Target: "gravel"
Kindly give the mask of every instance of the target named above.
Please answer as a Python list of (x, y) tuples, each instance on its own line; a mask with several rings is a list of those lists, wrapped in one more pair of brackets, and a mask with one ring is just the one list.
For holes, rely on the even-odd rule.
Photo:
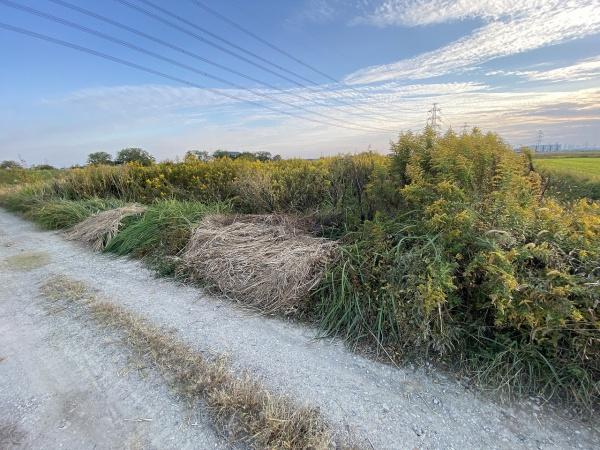
[[(95, 253), (66, 241), (56, 232), (38, 231), (33, 225), (0, 210), (0, 301), (3, 306), (0, 317), (0, 438), (11, 430), (25, 448), (110, 448), (137, 438), (143, 448), (217, 448), (225, 442), (212, 430), (201, 408), (196, 408), (195, 417), (160, 381), (142, 370), (123, 371), (129, 360), (125, 349), (111, 341), (111, 337), (77, 319), (46, 313), (38, 293), (38, 285), (51, 276), (61, 274), (83, 281), (100, 292), (98, 296), (123, 306), (172, 331), (177, 337), (201, 351), (228, 355), (236, 370), (249, 370), (271, 390), (293, 396), (298, 402), (317, 406), (330, 423), (342, 432), (362, 438), (378, 449), (415, 448), (597, 448), (600, 436), (596, 425), (561, 418), (557, 413), (533, 407), (531, 403), (501, 405), (438, 373), (377, 363), (351, 352), (336, 339), (319, 339), (316, 328), (250, 313), (231, 302), (206, 295), (202, 290), (157, 278), (139, 262)], [(46, 263), (27, 269), (14, 268), (6, 261), (18, 254), (47, 253)], [(152, 417), (152, 421), (135, 422), (124, 419)]]

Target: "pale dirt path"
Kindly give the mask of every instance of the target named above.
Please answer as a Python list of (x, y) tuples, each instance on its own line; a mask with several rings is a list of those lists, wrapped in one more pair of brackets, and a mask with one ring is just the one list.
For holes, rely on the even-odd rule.
[[(0, 365), (0, 423), (14, 423), (23, 429), (26, 439), (42, 448), (44, 441), (69, 443), (64, 448), (90, 448), (89, 443), (94, 442), (98, 448), (111, 448), (114, 439), (124, 442), (132, 436), (141, 436), (158, 448), (185, 448), (212, 448), (220, 443), (203, 417), (187, 420), (190, 414), (158, 380), (149, 375), (142, 379), (135, 369), (123, 377), (123, 368), (127, 366), (127, 356), (120, 346), (107, 344), (111, 337), (79, 325), (76, 320), (44, 314), (38, 292), (39, 284), (50, 276), (60, 274), (81, 280), (100, 291), (100, 296), (144, 316), (156, 324), (170, 328), (180, 338), (199, 350), (228, 354), (235, 368), (248, 369), (274, 391), (290, 394), (300, 402), (318, 406), (332, 425), (369, 440), (376, 449), (433, 448), (597, 448), (600, 437), (592, 428), (526, 407), (504, 407), (473, 393), (442, 375), (431, 375), (372, 362), (347, 350), (341, 342), (315, 339), (317, 331), (309, 327), (250, 314), (229, 302), (208, 297), (201, 290), (156, 278), (138, 262), (93, 253), (65, 240), (57, 233), (39, 231), (33, 225), (0, 210), (0, 357), (7, 357)], [(51, 261), (39, 268), (22, 272), (2, 266), (5, 258), (25, 252), (45, 252)], [(69, 397), (84, 391), (83, 400), (74, 403), (85, 406), (84, 418), (70, 419), (71, 409), (61, 407)], [(124, 418), (154, 417), (152, 422), (128, 422)], [(62, 420), (69, 422), (70, 433), (61, 428)]]

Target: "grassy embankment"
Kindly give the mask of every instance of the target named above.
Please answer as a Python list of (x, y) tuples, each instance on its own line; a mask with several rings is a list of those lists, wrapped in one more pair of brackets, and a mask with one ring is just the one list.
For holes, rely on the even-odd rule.
[(600, 152), (584, 152), (586, 153), (548, 155), (537, 155), (534, 163), (536, 167), (543, 175), (547, 179), (549, 184), (548, 189), (551, 194), (562, 198), (568, 200), (584, 197), (596, 200), (600, 200)]
[[(368, 342), (404, 357), (433, 359), (469, 376), (476, 383), (510, 395), (534, 395), (563, 399), (590, 410), (597, 406), (600, 392), (600, 204), (584, 200), (561, 204), (550, 191), (542, 195), (544, 182), (538, 173), (530, 171), (526, 157), (516, 154), (495, 135), (478, 133), (437, 137), (429, 130), (420, 135), (403, 134), (388, 156), (368, 154), (327, 158), (316, 161), (295, 160), (267, 162), (220, 159), (209, 162), (162, 163), (151, 166), (93, 167), (68, 171), (61, 178), (2, 196), (2, 205), (44, 224), (44, 206), (86, 202), (138, 202), (151, 205), (144, 215), (126, 221), (105, 250), (143, 256), (169, 273), (182, 269), (180, 255), (202, 218), (215, 211), (258, 214), (290, 214), (312, 224), (308, 229), (320, 236), (339, 239), (336, 259), (330, 263), (320, 283), (304, 301), (304, 309), (328, 332), (346, 337), (352, 342)], [(47, 226), (61, 227), (73, 222), (54, 219)], [(218, 245), (233, 245), (222, 238)]]

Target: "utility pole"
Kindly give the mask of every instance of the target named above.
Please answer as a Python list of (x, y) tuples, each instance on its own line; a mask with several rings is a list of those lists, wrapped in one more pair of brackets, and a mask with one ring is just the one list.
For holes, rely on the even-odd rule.
[(543, 133), (542, 130), (538, 130), (538, 134), (536, 148), (536, 152), (538, 152), (540, 150), (543, 137)]
[(432, 109), (429, 110), (429, 115), (427, 123), (436, 133), (441, 131), (441, 108), (438, 107), (438, 103), (433, 103)]

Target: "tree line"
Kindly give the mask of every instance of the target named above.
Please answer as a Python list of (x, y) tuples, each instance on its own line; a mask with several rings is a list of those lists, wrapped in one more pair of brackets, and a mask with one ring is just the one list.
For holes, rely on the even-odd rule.
[[(103, 151), (94, 152), (89, 154), (87, 158), (87, 165), (120, 165), (130, 163), (135, 163), (145, 166), (150, 166), (156, 162), (155, 157), (145, 150), (141, 148), (126, 148), (119, 151), (114, 158), (110, 153)], [(281, 155), (273, 155), (269, 152), (264, 151), (252, 152), (241, 152), (235, 151), (217, 150), (211, 153), (199, 150), (188, 150), (184, 157), (184, 161), (207, 161), (220, 158), (241, 159), (261, 161), (280, 160)], [(0, 163), (0, 169), (22, 169), (26, 167), (25, 163), (12, 160), (5, 160)], [(56, 168), (48, 164), (43, 164), (30, 167), (33, 169), (40, 170), (51, 170)]]

